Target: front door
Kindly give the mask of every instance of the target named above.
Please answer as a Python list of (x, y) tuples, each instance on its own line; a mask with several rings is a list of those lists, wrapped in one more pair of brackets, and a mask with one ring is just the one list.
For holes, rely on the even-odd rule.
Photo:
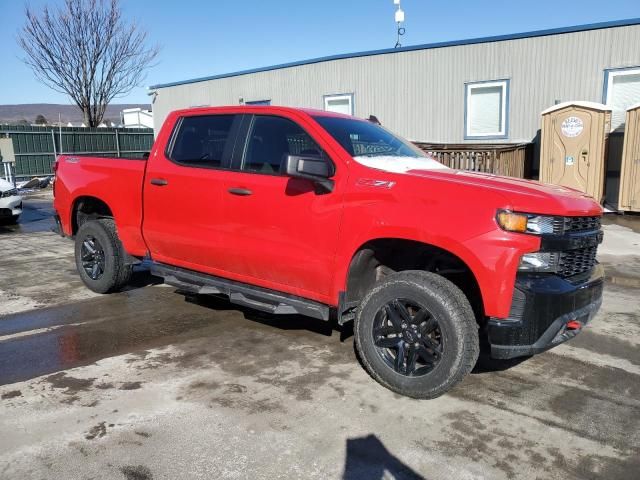
[(144, 190), (144, 209), (143, 230), (153, 260), (205, 272), (210, 266), (219, 266), (224, 260), (225, 250), (220, 233), (224, 219), (222, 205), (223, 197), (224, 175), (230, 166), (235, 138), (242, 116), (229, 114), (184, 117), (178, 121), (166, 152), (157, 151), (148, 161)]
[[(331, 192), (320, 190), (309, 180), (285, 176), (285, 162), (288, 154), (321, 155), (330, 163), (329, 159), (309, 133), (293, 120), (279, 116), (255, 115), (247, 117), (245, 146), (234, 150), (239, 153), (233, 170), (227, 175), (223, 195), (225, 223), (222, 233), (222, 241), (226, 245), (225, 260), (228, 269), (237, 279), (328, 303), (333, 274), (333, 264), (342, 210), (338, 188)], [(336, 177), (346, 172), (336, 172)]]

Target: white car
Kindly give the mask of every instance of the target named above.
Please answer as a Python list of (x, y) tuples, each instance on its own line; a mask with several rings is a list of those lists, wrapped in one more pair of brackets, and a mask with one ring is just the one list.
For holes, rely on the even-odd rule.
[(8, 220), (13, 223), (16, 223), (22, 211), (22, 197), (18, 193), (17, 189), (10, 183), (5, 180), (0, 178), (0, 221)]

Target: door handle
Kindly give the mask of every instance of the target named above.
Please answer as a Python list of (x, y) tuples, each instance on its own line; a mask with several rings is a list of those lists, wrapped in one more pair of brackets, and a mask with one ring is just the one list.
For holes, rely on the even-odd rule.
[(151, 184), (157, 186), (166, 186), (168, 183), (168, 181), (164, 179), (160, 178), (152, 178), (150, 181)]
[(252, 191), (248, 189), (244, 188), (230, 188), (229, 187), (228, 192), (234, 195), (245, 196), (247, 196), (252, 195)]

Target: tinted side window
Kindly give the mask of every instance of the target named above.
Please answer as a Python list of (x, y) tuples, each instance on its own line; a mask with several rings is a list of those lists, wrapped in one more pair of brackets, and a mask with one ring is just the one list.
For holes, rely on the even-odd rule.
[(272, 116), (255, 116), (249, 133), (245, 156), (241, 170), (269, 174), (279, 174), (284, 172), (286, 157), (290, 155), (321, 155), (321, 149), (309, 135), (298, 125), (294, 122), (284, 118)]
[(176, 162), (196, 166), (219, 168), (229, 167), (230, 156), (227, 152), (231, 138), (231, 129), (236, 115), (210, 115), (208, 116), (196, 116), (183, 118), (181, 122), (172, 147), (170, 158)]

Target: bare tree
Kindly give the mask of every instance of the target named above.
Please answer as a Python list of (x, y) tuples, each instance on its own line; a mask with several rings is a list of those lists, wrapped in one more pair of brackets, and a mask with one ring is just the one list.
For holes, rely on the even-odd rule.
[(35, 124), (38, 125), (47, 125), (48, 123), (47, 119), (42, 114), (38, 114), (35, 119)]
[(147, 47), (147, 32), (134, 22), (129, 23), (123, 19), (119, 0), (65, 0), (64, 5), (54, 11), (45, 6), (41, 12), (36, 12), (30, 7), (26, 6), (26, 22), (18, 38), (18, 42), (25, 54), (24, 62), (31, 67), (38, 79), (54, 90), (68, 95), (82, 111), (85, 125), (95, 127), (101, 123), (107, 106), (114, 98), (123, 96), (142, 83), (147, 69), (152, 66), (159, 52), (159, 47)]

